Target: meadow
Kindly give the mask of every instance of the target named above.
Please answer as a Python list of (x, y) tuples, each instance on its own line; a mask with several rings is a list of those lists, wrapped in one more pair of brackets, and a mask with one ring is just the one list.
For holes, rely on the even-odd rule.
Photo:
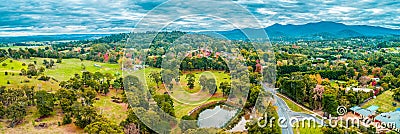
[[(51, 91), (59, 89), (59, 82), (68, 80), (76, 74), (81, 74), (83, 71), (107, 73), (113, 74), (115, 76), (119, 76), (122, 72), (118, 64), (100, 63), (101, 62), (88, 61), (86, 60), (82, 61), (78, 59), (63, 59), (61, 63), (55, 63), (55, 66), (49, 69), (45, 69), (43, 74), (51, 77), (56, 80), (50, 79), (49, 81), (45, 81), (37, 80), (37, 76), (33, 76), (31, 79), (26, 76), (20, 76), (21, 69), (27, 70), (28, 64), (34, 64), (34, 61), (36, 61), (36, 69), (44, 66), (43, 64), (44, 60), (50, 61), (50, 58), (32, 58), (28, 59), (15, 60), (8, 59), (0, 63), (1, 64), (8, 64), (5, 66), (0, 66), (0, 85), (9, 88), (19, 88), (25, 85), (28, 86), (34, 86), (40, 89), (43, 89), (47, 91)], [(55, 61), (57, 59), (51, 59)], [(6, 84), (9, 82), (11, 84)], [(22, 64), (25, 63), (25, 66)], [(4, 74), (7, 72), (7, 75)]]
[(393, 96), (393, 92), (391, 91), (387, 91), (383, 93), (382, 94), (377, 96), (376, 98), (369, 101), (362, 106), (362, 108), (368, 108), (370, 106), (374, 105), (379, 106), (379, 107), (378, 111), (383, 112), (391, 112), (395, 111), (398, 107), (393, 106), (392, 103), (394, 102), (398, 104), (396, 105), (400, 105), (400, 102), (394, 100)]
[[(37, 80), (36, 77), (32, 77), (32, 79), (31, 79), (26, 76), (21, 76), (18, 74), (22, 71), (20, 70), (23, 69), (27, 70), (28, 63), (24, 66), (21, 65), (25, 62), (23, 62), (16, 60), (8, 59), (0, 63), (1, 64), (8, 64), (5, 66), (0, 66), (0, 86), (4, 86), (8, 88), (19, 88), (25, 86), (25, 85), (31, 87), (31, 86), (35, 86), (37, 88), (44, 89), (42, 90), (52, 91), (59, 88), (59, 84), (55, 81), (50, 79), (49, 81), (45, 81)], [(7, 75), (4, 74), (7, 72)]]
[[(113, 64), (97, 62), (85, 60), (81, 61), (80, 59), (62, 59), (62, 63), (55, 63), (55, 66), (49, 69), (45, 69), (45, 74), (54, 78), (60, 81), (64, 81), (69, 79), (75, 75), (73, 74), (81, 74), (84, 70), (95, 73), (93, 72), (109, 73), (115, 75), (120, 75), (122, 71), (121, 70), (119, 65), (117, 64)], [(44, 66), (43, 64), (44, 60), (50, 61), (50, 58), (32, 58), (28, 59), (23, 59), (20, 61), (27, 63), (27, 64), (31, 63), (33, 64), (35, 60), (36, 61), (38, 66), (39, 65)], [(57, 60), (55, 59), (51, 59), (55, 61)]]
[[(57, 80), (50, 79), (49, 81), (42, 81), (37, 79), (37, 75), (30, 78), (18, 74), (21, 73), (21, 69), (27, 70), (28, 64), (36, 62), (36, 69), (43, 66), (43, 60), (51, 60), (48, 58), (31, 58), (29, 59), (25, 59), (17, 60), (7, 59), (0, 63), (1, 64), (5, 64), (0, 66), (0, 86), (4, 86), (7, 88), (19, 88), (23, 86), (34, 86), (36, 90), (45, 90), (50, 92), (54, 92), (59, 89), (59, 82), (70, 79), (75, 74), (81, 74), (83, 70), (94, 72), (109, 73), (115, 75), (121, 75), (121, 71), (118, 64), (112, 64), (89, 61), (81, 61), (78, 59), (63, 59), (61, 63), (55, 63), (55, 66), (50, 69), (46, 69), (41, 75), (46, 75), (52, 77)], [(31, 133), (83, 133), (83, 129), (78, 128), (73, 124), (58, 126), (58, 122), (62, 122), (62, 118), (63, 114), (60, 107), (56, 106), (54, 110), (50, 116), (42, 120), (41, 123), (45, 123), (49, 125), (47, 129), (38, 129), (33, 126), (40, 124), (34, 121), (40, 117), (35, 107), (28, 107), (28, 112), (22, 124), (18, 125), (16, 128), (10, 129), (7, 128), (7, 122), (0, 120), (0, 133), (24, 133), (28, 131)], [(112, 102), (112, 96), (119, 96), (122, 91), (111, 90), (108, 95), (97, 94), (98, 100), (95, 101), (94, 106), (100, 114), (112, 121), (119, 123), (126, 118), (127, 105), (123, 103), (119, 104)], [(55, 61), (57, 59), (51, 59)], [(95, 64), (100, 66), (94, 66)], [(8, 75), (5, 75), (6, 71)]]

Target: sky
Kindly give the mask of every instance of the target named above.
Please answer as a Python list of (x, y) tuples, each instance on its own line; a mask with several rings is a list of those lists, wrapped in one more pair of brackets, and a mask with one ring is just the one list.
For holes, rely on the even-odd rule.
[(116, 33), (136, 31), (177, 30), (185, 31), (230, 30), (240, 28), (263, 28), (277, 23), (282, 24), (293, 24), (297, 25), (322, 21), (330, 21), (352, 25), (368, 25), (396, 29), (400, 29), (400, 2), (389, 0), (384, 1), (376, 0), (359, 0), (355, 1), (343, 0), (303, 0), (299, 1), (293, 0), (235, 0), (231, 1), (225, 0), (214, 1), (208, 0), (172, 0), (168, 1), (160, 0), (65, 0), (61, 1), (47, 0), (9, 0), (0, 2), (0, 36), (14, 36), (37, 35), (59, 34)]

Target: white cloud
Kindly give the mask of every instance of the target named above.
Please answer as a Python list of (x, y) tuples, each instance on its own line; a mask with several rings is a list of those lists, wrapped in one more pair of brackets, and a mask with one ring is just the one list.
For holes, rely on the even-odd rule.
[[(339, 22), (347, 24), (370, 25), (392, 28), (400, 28), (398, 23), (400, 11), (400, 3), (391, 1), (366, 0), (350, 3), (344, 0), (304, 0), (300, 1), (290, 0), (236, 0), (234, 5), (231, 1), (222, 1), (204, 0), (200, 1), (170, 0), (177, 3), (166, 3), (150, 16), (147, 15), (149, 10), (165, 1), (159, 0), (154, 1), (148, 0), (121, 0), (117, 1), (111, 0), (68, 0), (62, 1), (42, 0), (19, 1), (13, 0), (0, 2), (0, 33), (5, 34), (20, 33), (24, 34), (29, 33), (41, 33), (45, 34), (50, 33), (85, 33), (108, 32), (125, 32), (133, 29), (140, 29), (141, 31), (152, 30), (159, 26), (164, 26), (170, 24), (170, 27), (187, 30), (229, 30), (235, 28), (248, 28), (246, 27), (258, 28), (268, 26), (275, 23), (288, 24), (303, 24), (311, 22), (326, 21), (330, 21)], [(145, 24), (138, 28), (134, 27), (145, 15), (147, 19)], [(171, 21), (177, 19), (183, 15), (194, 15), (194, 17), (183, 17), (182, 21)], [(252, 18), (254, 15), (257, 19)]]
[(385, 13), (384, 10), (385, 9), (372, 8), (374, 9), (367, 9), (365, 10), (371, 12), (375, 15), (380, 15)]
[(261, 14), (268, 15), (274, 15), (278, 13), (271, 10), (272, 9), (262, 8), (257, 8), (256, 11), (257, 12)]
[(334, 14), (338, 14), (347, 13), (352, 11), (357, 10), (357, 8), (351, 7), (333, 6), (335, 7), (328, 8), (328, 13)]

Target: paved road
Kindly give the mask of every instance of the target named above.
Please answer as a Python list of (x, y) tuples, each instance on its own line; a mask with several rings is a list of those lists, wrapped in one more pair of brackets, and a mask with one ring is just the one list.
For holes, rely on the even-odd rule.
[[(283, 119), (287, 120), (287, 121), (281, 124), (282, 132), (282, 134), (294, 134), (293, 130), (292, 125), (289, 124), (290, 120), (295, 121), (297, 121), (293, 119), (301, 120), (299, 121), (306, 119), (310, 120), (311, 119), (315, 120), (317, 123), (321, 123), (322, 121), (322, 120), (312, 115), (308, 114), (295, 112), (290, 110), (290, 109), (285, 102), (281, 98), (276, 95), (276, 90), (273, 88), (269, 88), (265, 85), (263, 83), (263, 88), (267, 91), (272, 93), (276, 101), (274, 105), (278, 107), (278, 114), (279, 118), (283, 118)], [(294, 123), (293, 121), (292, 123)]]

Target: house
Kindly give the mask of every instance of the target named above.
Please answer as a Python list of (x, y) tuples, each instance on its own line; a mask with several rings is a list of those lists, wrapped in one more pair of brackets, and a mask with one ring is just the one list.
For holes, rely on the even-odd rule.
[(136, 71), (144, 68), (144, 66), (142, 65), (134, 65), (134, 66), (133, 70)]
[(365, 109), (362, 108), (357, 106), (350, 108), (350, 110), (354, 112), (355, 115), (361, 116), (361, 118), (372, 118), (370, 117), (374, 118), (373, 117), (376, 113), (376, 111), (380, 108), (377, 106), (373, 106), (375, 105), (371, 106)]
[(96, 67), (101, 68), (101, 65), (95, 64), (93, 65)]
[(400, 133), (400, 111), (393, 111), (395, 112), (382, 113), (375, 117), (375, 122), (379, 122), (383, 127), (391, 129), (399, 133)]
[(380, 78), (371, 78), (371, 80), (376, 80), (374, 81), (379, 82)]
[(356, 92), (362, 91), (368, 93), (368, 92), (372, 92), (375, 90), (368, 88), (355, 88), (347, 87), (346, 90), (346, 92), (350, 90), (352, 90)]

